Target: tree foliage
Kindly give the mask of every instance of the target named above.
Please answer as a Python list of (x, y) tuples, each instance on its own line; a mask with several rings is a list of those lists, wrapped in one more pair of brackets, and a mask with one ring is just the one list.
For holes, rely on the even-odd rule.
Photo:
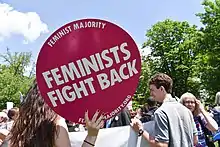
[(20, 103), (20, 93), (26, 94), (27, 91), (32, 81), (33, 77), (29, 77), (25, 76), (26, 70), (29, 65), (30, 67), (31, 60), (31, 56), (32, 56), (30, 52), (23, 52), (19, 53), (17, 52), (13, 53), (8, 49), (7, 48), (7, 53), (5, 54), (0, 55), (0, 56), (3, 60), (3, 62), (0, 66), (0, 107), (1, 109), (6, 108), (6, 102), (13, 102), (17, 107)]
[(199, 89), (198, 84), (196, 84), (200, 81), (196, 79), (197, 73), (195, 73), (194, 68), (196, 67), (195, 62), (196, 57), (198, 53), (197, 46), (198, 42), (197, 41), (197, 37), (199, 33), (196, 26), (190, 26), (188, 22), (184, 21), (184, 22), (173, 21), (168, 19), (162, 22), (159, 22), (152, 26), (152, 28), (148, 30), (146, 36), (147, 40), (144, 44), (145, 46), (149, 46), (152, 50), (151, 56), (153, 64), (152, 69), (152, 74), (159, 72), (165, 73), (172, 77), (174, 83), (173, 94), (179, 97), (185, 92), (189, 91), (193, 91), (198, 93)]
[(220, 91), (220, 83), (219, 85), (220, 77), (220, 0), (204, 0), (202, 4), (204, 7), (204, 12), (196, 14), (199, 18), (204, 27), (199, 28), (195, 25), (191, 25), (186, 21), (181, 22), (168, 19), (156, 23), (147, 31), (146, 36), (147, 38), (142, 47), (147, 47), (152, 50), (151, 54), (146, 57), (145, 58), (142, 63), (142, 74), (140, 79), (140, 83), (135, 96), (135, 101), (140, 104), (142, 104), (144, 100), (142, 99), (149, 97), (148, 84), (147, 86), (148, 81), (152, 75), (158, 72), (162, 72), (171, 76), (174, 81), (173, 95), (180, 97), (184, 92), (190, 92), (197, 96), (206, 100), (207, 101), (212, 103), (216, 92)]
[(148, 81), (150, 78), (152, 74), (151, 75), (152, 70), (151, 72), (152, 60), (151, 61), (150, 56), (143, 56), (142, 59), (143, 57), (142, 61), (141, 74), (139, 81), (139, 85), (138, 85), (136, 93), (134, 97), (133, 107), (136, 108), (140, 105), (144, 104), (146, 100), (146, 98), (148, 98), (150, 94), (149, 95), (149, 90)]
[(200, 57), (200, 65), (202, 65), (200, 70), (202, 71), (201, 74), (202, 80), (204, 85), (209, 93), (210, 97), (213, 99), (215, 95), (220, 89), (220, 83), (219, 85), (220, 77), (220, 0), (210, 1), (212, 0), (205, 0), (203, 3), (204, 9), (205, 9), (204, 13), (200, 13), (196, 15), (200, 17), (201, 22), (203, 23), (204, 27), (200, 28), (203, 33), (202, 40), (200, 47), (201, 48), (203, 48), (203, 51)]

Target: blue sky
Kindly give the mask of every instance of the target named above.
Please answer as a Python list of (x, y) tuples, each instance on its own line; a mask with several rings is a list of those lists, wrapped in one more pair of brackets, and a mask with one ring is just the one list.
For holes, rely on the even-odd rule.
[[(203, 7), (201, 6), (202, 0), (135, 0), (137, 1), (131, 0), (94, 0), (88, 1), (82, 0), (78, 1), (74, 0), (57, 1), (47, 0), (0, 0), (0, 53), (4, 53), (7, 46), (13, 51), (32, 51), (34, 60), (35, 60), (40, 49), (45, 40), (57, 29), (68, 22), (83, 18), (96, 18), (105, 19), (121, 26), (130, 33), (138, 45), (140, 45), (146, 40), (145, 35), (147, 29), (157, 22), (168, 18), (181, 21), (186, 20), (191, 24), (201, 25), (198, 18), (197, 18), (194, 13), (203, 12)], [(5, 8), (9, 8), (10, 5), (11, 10), (7, 10), (7, 16)], [(29, 22), (32, 26), (32, 30), (30, 28)], [(29, 12), (35, 12), (33, 13), (27, 13)]]

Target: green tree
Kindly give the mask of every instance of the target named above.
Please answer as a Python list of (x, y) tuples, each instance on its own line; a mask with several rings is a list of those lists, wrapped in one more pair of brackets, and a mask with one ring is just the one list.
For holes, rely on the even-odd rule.
[(204, 49), (202, 55), (200, 55), (200, 60), (199, 64), (202, 65), (200, 70), (204, 72), (201, 73), (201, 79), (205, 86), (210, 96), (210, 100), (213, 100), (214, 97), (216, 92), (220, 91), (220, 83), (219, 85), (220, 77), (220, 0), (205, 0), (202, 5), (204, 6), (204, 12), (196, 15), (200, 17), (200, 19), (204, 26), (200, 29), (203, 33), (203, 38), (200, 45), (200, 49)]
[(142, 56), (142, 60), (141, 75), (139, 80), (139, 84), (133, 100), (133, 105), (134, 109), (138, 107), (139, 106), (144, 104), (147, 97), (148, 98), (150, 96), (148, 82), (152, 74), (151, 73), (152, 60), (151, 60), (150, 56)]
[(154, 74), (158, 72), (162, 72), (167, 74), (171, 76), (174, 82), (173, 94), (179, 97), (185, 92), (189, 91), (194, 93), (195, 95), (199, 95), (200, 85), (200, 80), (198, 70), (195, 70), (198, 66), (196, 61), (199, 51), (197, 47), (199, 42), (198, 37), (200, 33), (195, 25), (191, 26), (188, 22), (184, 21), (185, 22), (173, 21), (168, 19), (164, 21), (159, 22), (152, 26), (152, 28), (147, 31), (146, 35), (147, 39), (143, 46), (149, 46), (152, 50), (151, 57), (153, 64), (151, 67), (151, 73)]
[(11, 53), (7, 48), (7, 53), (3, 55), (0, 56), (4, 61), (4, 64), (1, 64), (0, 67), (0, 107), (1, 109), (6, 108), (6, 102), (9, 101), (14, 102), (14, 104), (18, 106), (20, 102), (20, 92), (24, 94), (26, 94), (27, 90), (28, 90), (33, 78), (34, 77), (28, 77), (24, 75), (26, 71), (26, 69), (29, 65), (31, 61), (31, 53), (27, 52), (28, 53), (23, 52), (21, 53), (15, 52), (17, 53)]
[(20, 52), (15, 52), (13, 55), (7, 47), (7, 53), (5, 54), (0, 55), (1, 59), (2, 57), (4, 61), (9, 68), (10, 68), (11, 72), (13, 72), (14, 75), (23, 75), (25, 71), (25, 68), (30, 65), (32, 55), (31, 52), (24, 52), (18, 53)]

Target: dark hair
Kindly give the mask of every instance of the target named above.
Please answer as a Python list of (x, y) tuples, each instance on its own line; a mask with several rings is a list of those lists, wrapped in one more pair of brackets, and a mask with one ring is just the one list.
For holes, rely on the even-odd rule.
[(9, 110), (7, 115), (8, 115), (9, 120), (10, 119), (13, 119), (14, 116), (18, 115), (19, 111), (17, 110), (19, 109), (13, 108)]
[(156, 106), (157, 102), (151, 97), (150, 97), (146, 99), (146, 103), (149, 104), (147, 105), (151, 107)]
[(167, 93), (171, 93), (172, 91), (173, 80), (167, 75), (163, 73), (157, 73), (159, 74), (155, 74), (151, 79), (150, 78), (149, 85), (155, 85), (157, 89), (161, 87), (162, 86), (164, 87)]
[(140, 109), (143, 114), (144, 111), (144, 107), (143, 106), (139, 106), (138, 109)]
[(57, 134), (56, 123), (57, 114), (45, 103), (39, 92), (36, 80), (35, 80), (33, 85), (30, 89), (23, 103), (20, 108), (18, 117), (15, 121), (10, 133), (10, 139), (9, 137), (11, 147), (54, 147), (55, 145), (55, 138)]

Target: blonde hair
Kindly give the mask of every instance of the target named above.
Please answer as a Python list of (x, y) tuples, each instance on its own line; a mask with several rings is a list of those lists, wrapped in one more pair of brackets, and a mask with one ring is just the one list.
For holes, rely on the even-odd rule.
[(184, 102), (186, 98), (190, 98), (194, 99), (195, 103), (195, 110), (192, 112), (194, 116), (198, 115), (199, 114), (198, 107), (196, 104), (196, 102), (197, 98), (191, 93), (187, 92), (185, 93), (180, 97), (180, 101), (179, 102), (184, 105), (185, 105)]
[(192, 99), (196, 100), (196, 97), (191, 93), (187, 92), (183, 94), (180, 98), (180, 103), (184, 104), (184, 100), (187, 98), (194, 98)]

